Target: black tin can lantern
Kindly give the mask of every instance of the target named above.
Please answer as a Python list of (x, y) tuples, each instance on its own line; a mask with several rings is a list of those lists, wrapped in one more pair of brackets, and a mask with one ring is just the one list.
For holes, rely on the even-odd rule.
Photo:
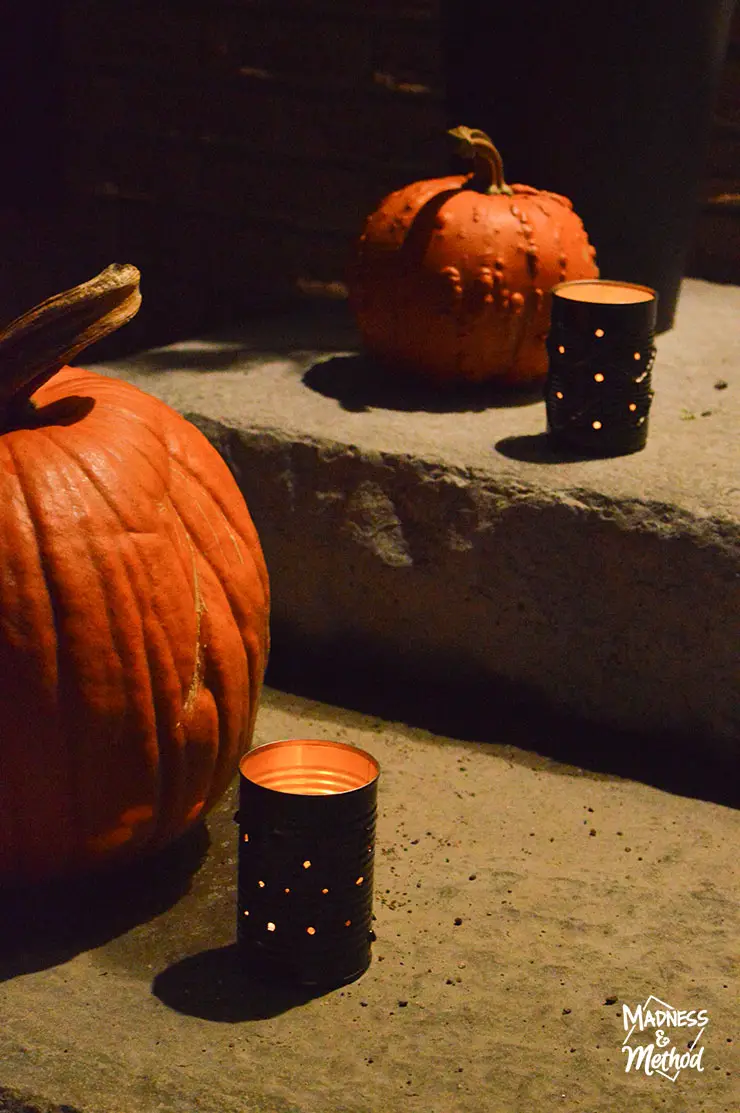
[(242, 966), (251, 974), (320, 989), (350, 983), (367, 969), (371, 961), (373, 872), (379, 765), (369, 753), (347, 744), (322, 740), (286, 740), (261, 745), (242, 758), (240, 772), (237, 938)]
[(651, 373), (655, 355), (654, 341), (658, 295), (651, 287), (606, 280), (585, 280), (559, 284), (552, 289), (551, 323), (548, 341), (549, 367), (545, 390), (548, 433), (551, 446), (589, 456), (616, 456), (637, 452), (646, 445), (649, 413), (652, 400)]

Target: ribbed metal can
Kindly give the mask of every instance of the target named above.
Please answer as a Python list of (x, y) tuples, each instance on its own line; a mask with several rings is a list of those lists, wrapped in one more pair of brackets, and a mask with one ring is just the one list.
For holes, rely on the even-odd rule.
[(368, 753), (354, 746), (329, 740), (287, 740), (264, 744), (247, 753), (240, 765), (237, 939), (242, 968), (250, 974), (320, 988), (346, 984), (362, 974), (371, 962), (373, 881), (379, 763)]
[(640, 451), (647, 443), (649, 413), (653, 396), (651, 377), (655, 354), (654, 338), (657, 307), (656, 290), (635, 284), (596, 279), (561, 283), (552, 289), (551, 324), (547, 343), (549, 367), (545, 390), (548, 436), (551, 446), (585, 456), (618, 456)]

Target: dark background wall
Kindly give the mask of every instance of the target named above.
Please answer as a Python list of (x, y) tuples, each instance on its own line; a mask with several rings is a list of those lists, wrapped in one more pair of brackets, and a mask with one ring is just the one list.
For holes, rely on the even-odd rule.
[(699, 200), (700, 208), (688, 267), (689, 273), (719, 281), (740, 283), (740, 5), (736, 4), (725, 63), (715, 105)]
[[(135, 262), (143, 270), (145, 302), (138, 319), (111, 345), (126, 348), (171, 339), (267, 309), (293, 297), (340, 293), (349, 247), (366, 214), (386, 192), (416, 178), (449, 170), (440, 0), (210, 0), (134, 0), (126, 5), (110, 0), (69, 0), (51, 17), (37, 0), (24, 0), (6, 20), (0, 51), (4, 167), (0, 176), (0, 320), (5, 320), (50, 293), (84, 279), (114, 260)], [(715, 279), (740, 281), (740, 18), (737, 14), (716, 110), (689, 270)]]

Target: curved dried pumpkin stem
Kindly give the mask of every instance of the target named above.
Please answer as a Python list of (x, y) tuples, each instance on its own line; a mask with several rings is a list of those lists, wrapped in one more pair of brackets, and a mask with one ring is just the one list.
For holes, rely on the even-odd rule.
[(484, 131), (460, 126), (449, 131), (449, 135), (459, 141), (458, 153), (462, 156), (473, 160), (473, 175), (467, 184), (468, 188), (487, 194), (503, 194), (510, 195), (514, 192), (504, 179), (503, 162), (500, 153)]
[(141, 302), (139, 289), (140, 273), (134, 265), (112, 264), (91, 280), (48, 299), (14, 320), (0, 332), (0, 426), (4, 426), (7, 413), (21, 410), (36, 390), (83, 349), (106, 336), (130, 320), (137, 312)]

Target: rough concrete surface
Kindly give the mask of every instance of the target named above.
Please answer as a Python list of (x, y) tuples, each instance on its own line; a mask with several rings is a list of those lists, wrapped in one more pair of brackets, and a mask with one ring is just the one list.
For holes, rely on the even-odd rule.
[(442, 395), (392, 377), (357, 353), (357, 341), (344, 305), (309, 307), (302, 316), (266, 321), (218, 338), (189, 341), (105, 366), (185, 412), (219, 448), (240, 481), (262, 539), (273, 583), (275, 644), (352, 660), (357, 669), (373, 658), (408, 669), (411, 675), (456, 674), (498, 684), (603, 723), (653, 734), (692, 736), (733, 752), (740, 737), (740, 439), (740, 288), (686, 280), (674, 331), (659, 337), (649, 441), (643, 453), (616, 459), (584, 460), (553, 456), (544, 442), (545, 413), (539, 394), (515, 397), (484, 390)]
[[(545, 739), (533, 736), (527, 753), (503, 734), (490, 746), (473, 737), (455, 740), (266, 690), (258, 720), (257, 742), (284, 737), (331, 737), (367, 748), (382, 761), (375, 886), (376, 940), (371, 967), (357, 983), (313, 999), (239, 979), (234, 941), (236, 862), (235, 796), (230, 794), (209, 819), (210, 847), (202, 827), (174, 853), (131, 874), (24, 896), (4, 894), (0, 950), (0, 1107), (1, 1113), (195, 1113), (548, 1113), (561, 1109), (573, 1113), (734, 1113), (737, 1109), (738, 814), (727, 807), (618, 778), (591, 774), (538, 756)], [(651, 993), (678, 1010), (707, 1009), (702, 1071), (687, 1069), (675, 1080), (625, 1069), (623, 1007), (644, 1003)], [(685, 1028), (669, 1030), (680, 1050), (694, 1035)]]

